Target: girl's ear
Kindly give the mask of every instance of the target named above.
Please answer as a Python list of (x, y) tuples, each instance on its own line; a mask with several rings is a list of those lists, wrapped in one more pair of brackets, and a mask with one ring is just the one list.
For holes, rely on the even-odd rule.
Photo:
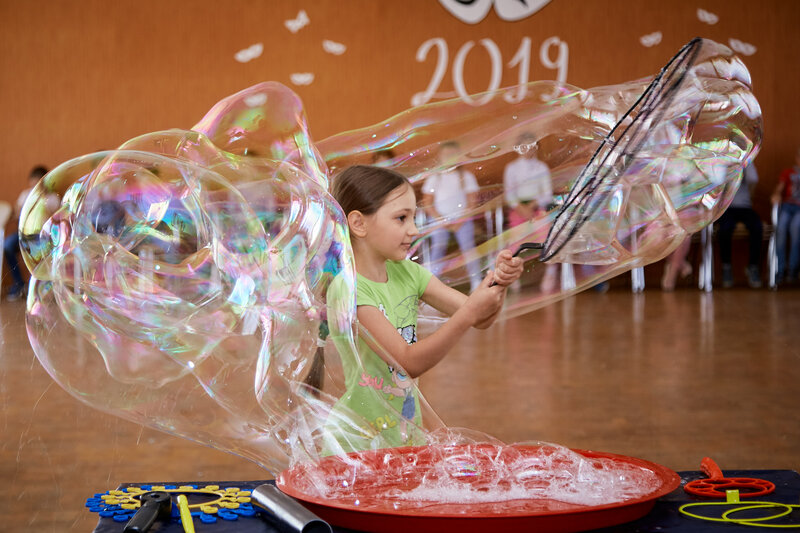
[(354, 210), (347, 214), (347, 220), (351, 235), (362, 238), (367, 234), (367, 221), (365, 215), (358, 210)]

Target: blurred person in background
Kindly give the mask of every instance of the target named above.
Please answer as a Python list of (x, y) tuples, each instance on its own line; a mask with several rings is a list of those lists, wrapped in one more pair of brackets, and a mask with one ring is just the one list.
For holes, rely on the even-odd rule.
[(35, 167), (31, 170), (27, 179), (27, 186), (19, 195), (14, 206), (13, 221), (13, 228), (11, 232), (4, 240), (4, 253), (5, 259), (12, 277), (12, 284), (6, 296), (8, 301), (14, 301), (19, 299), (25, 295), (26, 285), (21, 272), (18, 258), (19, 248), (19, 218), (26, 200), (33, 189), (39, 181), (49, 170), (45, 167), (40, 165)]
[(731, 288), (734, 284), (732, 261), (732, 240), (734, 231), (738, 223), (744, 224), (748, 232), (749, 252), (749, 260), (745, 272), (748, 285), (752, 288), (761, 288), (760, 263), (761, 244), (763, 237), (763, 224), (757, 212), (753, 209), (751, 198), (758, 180), (757, 168), (751, 163), (745, 168), (742, 181), (729, 207), (718, 220), (718, 235), (722, 265), (722, 284), (724, 288)]
[[(777, 283), (796, 283), (800, 267), (800, 147), (795, 154), (795, 164), (781, 173), (776, 188), (772, 194), (772, 203), (780, 206), (776, 232), (778, 269), (777, 270)], [(787, 266), (787, 243), (789, 249)]]

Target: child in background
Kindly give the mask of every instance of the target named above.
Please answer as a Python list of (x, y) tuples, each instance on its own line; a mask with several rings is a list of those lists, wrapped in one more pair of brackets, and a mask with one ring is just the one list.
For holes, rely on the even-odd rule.
[[(436, 365), (471, 327), (486, 328), (492, 324), (502, 308), (507, 286), (519, 278), (522, 272), (522, 261), (506, 250), (498, 255), (495, 271), (489, 271), (476, 290), (469, 297), (447, 286), (420, 265), (405, 258), (418, 232), (414, 220), (416, 201), (414, 190), (405, 177), (391, 170), (369, 166), (352, 166), (334, 179), (332, 193), (347, 217), (357, 274), (356, 291), (357, 316), (360, 323), (371, 335), (371, 339), (359, 338), (359, 351), (364, 366), (343, 356), (346, 391), (334, 407), (348, 408), (369, 421), (371, 428), (360, 428), (364, 441), (357, 443), (337, 435), (341, 450), (346, 452), (370, 446), (370, 440), (380, 434), (383, 442), (393, 446), (420, 444), (408, 427), (421, 424), (420, 406), (412, 380)], [(416, 331), (419, 299), (450, 317), (434, 334), (418, 342)], [(373, 399), (375, 391), (383, 395), (393, 409), (391, 413)]]
[[(451, 232), (455, 237), (460, 251), (463, 254), (475, 247), (474, 223), (471, 218), (461, 219), (476, 205), (479, 188), (475, 174), (457, 166), (449, 170), (433, 174), (426, 179), (422, 188), (422, 205), (431, 220), (440, 222), (439, 227), (431, 233), (430, 266), (436, 276), (440, 275), (442, 269), (441, 260), (446, 254)], [(460, 153), (460, 145), (455, 141), (447, 141), (440, 146), (439, 161), (441, 165), (452, 165)], [(480, 282), (480, 266), (478, 261), (469, 261), (464, 265), (470, 280), (470, 292), (475, 291)]]
[[(525, 132), (516, 140), (520, 151), (520, 156), (505, 166), (503, 174), (504, 196), (506, 205), (510, 208), (509, 215), (509, 227), (513, 228), (546, 216), (547, 211), (552, 207), (554, 200), (550, 171), (548, 165), (537, 158), (539, 149), (537, 140), (533, 134)], [(558, 266), (547, 264), (540, 286), (541, 292), (550, 293), (556, 289)], [(543, 243), (547, 235), (547, 227), (543, 227), (531, 238)], [(520, 291), (521, 285), (518, 281), (510, 288), (515, 292)]]
[(763, 225), (758, 214), (753, 208), (751, 199), (758, 180), (758, 174), (755, 166), (751, 163), (744, 169), (742, 182), (737, 190), (729, 207), (718, 220), (718, 237), (722, 262), (722, 286), (727, 289), (733, 286), (732, 248), (733, 234), (738, 223), (743, 223), (748, 230), (749, 250), (749, 261), (746, 270), (747, 281), (750, 287), (755, 289), (761, 287), (760, 267), (760, 250), (763, 237)]
[(387, 162), (392, 160), (395, 156), (394, 152), (390, 149), (387, 149), (375, 152), (374, 152), (372, 156), (372, 164), (376, 166), (382, 166), (381, 163)]
[(553, 192), (549, 167), (537, 158), (538, 150), (538, 144), (536, 139), (531, 133), (523, 133), (517, 141), (518, 145), (524, 149), (520, 156), (506, 166), (503, 173), (505, 203), (510, 207), (509, 220), (510, 227), (518, 226), (544, 214), (553, 202)]

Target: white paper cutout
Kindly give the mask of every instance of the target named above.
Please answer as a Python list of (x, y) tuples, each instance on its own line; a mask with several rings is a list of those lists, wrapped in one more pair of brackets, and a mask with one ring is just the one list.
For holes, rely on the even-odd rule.
[(646, 47), (651, 47), (656, 45), (660, 43), (662, 39), (662, 34), (659, 30), (655, 32), (641, 36), (639, 40), (642, 45)]
[(290, 78), (291, 82), (295, 85), (300, 86), (310, 85), (314, 79), (314, 73), (291, 73)]
[(346, 47), (344, 44), (329, 40), (323, 40), (322, 45), (325, 52), (335, 55), (342, 55), (346, 51)]
[(235, 58), (237, 62), (244, 63), (248, 62), (253, 59), (257, 58), (262, 55), (263, 49), (263, 43), (256, 43), (247, 48), (240, 50), (235, 54)]
[(697, 8), (697, 17), (700, 21), (711, 25), (715, 24), (719, 21), (719, 17), (715, 14), (705, 10), (701, 8)]
[(528, 0), (524, 1), (518, 0), (495, 0), (494, 5), (496, 14), (503, 20), (508, 21), (515, 21), (523, 19), (533, 14), (550, 2), (550, 0)]
[(470, 24), (476, 24), (485, 18), (492, 6), (493, 0), (473, 0), (469, 1), (447, 0), (439, 0), (440, 4), (447, 9), (450, 13), (463, 22)]
[(499, 18), (506, 21), (516, 21), (526, 18), (538, 11), (551, 0), (439, 0), (440, 4), (459, 20), (468, 24), (477, 24), (485, 18), (493, 5)]
[(301, 29), (309, 24), (310, 20), (305, 10), (300, 10), (296, 18), (284, 21), (284, 24), (288, 30), (292, 33), (297, 33)]
[(267, 95), (264, 93), (256, 93), (246, 97), (244, 100), (246, 104), (250, 107), (257, 107), (263, 105), (267, 100)]
[(736, 52), (748, 56), (753, 55), (757, 50), (755, 45), (731, 38), (729, 42), (730, 47)]

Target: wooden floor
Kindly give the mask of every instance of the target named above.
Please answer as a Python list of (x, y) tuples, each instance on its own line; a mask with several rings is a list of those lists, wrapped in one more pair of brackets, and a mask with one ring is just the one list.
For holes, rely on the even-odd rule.
[[(718, 291), (711, 295), (688, 289), (669, 294), (651, 291), (635, 296), (621, 288), (605, 294), (588, 292), (547, 308), (465, 336), (447, 359), (422, 379), (423, 392), (447, 424), (482, 430), (508, 442), (544, 440), (575, 447), (638, 456), (677, 469), (697, 469), (702, 456), (712, 455), (723, 468), (800, 468), (800, 291)], [(54, 384), (35, 360), (25, 335), (23, 303), (0, 303), (2, 330), (0, 361), (0, 402), (2, 409), (0, 448), (0, 528), (4, 531), (92, 531), (97, 517), (82, 507), (86, 497), (126, 481), (252, 479), (267, 477), (257, 467), (236, 457), (149, 430), (84, 407)]]

